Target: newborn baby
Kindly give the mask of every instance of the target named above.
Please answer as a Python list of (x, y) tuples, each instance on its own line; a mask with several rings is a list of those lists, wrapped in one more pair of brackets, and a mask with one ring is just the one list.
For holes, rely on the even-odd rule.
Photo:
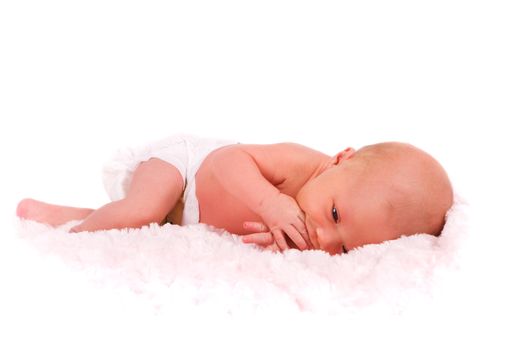
[(444, 225), (446, 213), (454, 201), (451, 184), (445, 171), (437, 161), (425, 152), (408, 144), (389, 142), (366, 146), (356, 151), (351, 147), (331, 156), (298, 144), (288, 143), (253, 145), (198, 138), (185, 135), (177, 135), (141, 148), (124, 150), (106, 166), (104, 174), (105, 185), (112, 201), (96, 210), (48, 204), (31, 199), (23, 199), (17, 206), (17, 216), (58, 226), (71, 220), (84, 220), (69, 231), (78, 232), (143, 226), (152, 223), (164, 224), (168, 222), (184, 225), (198, 223), (209, 224), (243, 236), (243, 242), (257, 244), (267, 250), (282, 251), (290, 248), (301, 249), (320, 249), (332, 254), (338, 254), (367, 244), (378, 243), (417, 233), (439, 235)]

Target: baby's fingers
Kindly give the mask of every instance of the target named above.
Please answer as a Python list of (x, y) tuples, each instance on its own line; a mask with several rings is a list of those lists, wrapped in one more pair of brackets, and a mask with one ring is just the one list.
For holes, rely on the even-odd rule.
[(265, 251), (280, 252), (280, 250), (276, 243), (274, 241), (272, 244), (267, 246), (267, 247), (264, 248)]
[(267, 226), (264, 223), (260, 222), (252, 222), (248, 221), (243, 223), (243, 228), (246, 230), (257, 233), (264, 232), (268, 232), (269, 230)]
[[(313, 248), (313, 246), (307, 231), (306, 226), (303, 221), (301, 221), (293, 224), (293, 228), (300, 234), (302, 238), (305, 242), (306, 246), (304, 249)], [(295, 240), (293, 240), (296, 245), (301, 248), (301, 246), (297, 244)]]
[[(297, 248), (301, 250), (305, 250), (309, 248), (309, 244), (303, 236), (296, 228), (296, 227), (291, 225), (286, 228), (285, 232), (287, 235), (297, 247)], [(304, 234), (307, 236), (306, 232)]]
[(263, 245), (261, 246), (267, 246), (273, 243), (274, 241), (273, 235), (269, 232), (258, 232), (260, 233), (256, 233), (245, 235), (241, 238), (244, 243)]
[(275, 243), (276, 243), (280, 250), (283, 251), (289, 249), (288, 244), (287, 246), (286, 240), (284, 234), (281, 229), (277, 228), (271, 230), (272, 234), (272, 235), (274, 238)]

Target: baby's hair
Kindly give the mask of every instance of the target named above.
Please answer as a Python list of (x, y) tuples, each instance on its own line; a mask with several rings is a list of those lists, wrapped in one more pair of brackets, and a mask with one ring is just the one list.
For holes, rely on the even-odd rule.
[(412, 145), (403, 143), (395, 142), (384, 142), (382, 143), (367, 145), (362, 147), (356, 151), (354, 157), (361, 159), (365, 161), (374, 160), (390, 160), (400, 155), (401, 151), (403, 151), (408, 148), (415, 148)]
[(377, 174), (386, 180), (386, 197), (383, 201), (386, 205), (390, 222), (398, 233), (408, 235), (418, 233), (427, 233), (437, 236), (441, 233), (445, 224), (446, 214), (453, 202), (453, 193), (450, 181), (444, 169), (434, 158), (425, 152), (409, 144), (394, 142), (385, 142), (362, 147), (353, 155), (353, 159), (356, 164), (360, 164), (361, 177), (370, 179), (375, 178)]

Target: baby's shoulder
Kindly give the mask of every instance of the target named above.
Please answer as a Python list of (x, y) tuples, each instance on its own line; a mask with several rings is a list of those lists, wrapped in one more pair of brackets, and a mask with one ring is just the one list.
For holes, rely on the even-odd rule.
[(310, 161), (315, 162), (321, 153), (315, 150), (301, 144), (290, 142), (283, 142), (285, 143), (280, 143), (260, 145), (241, 145), (245, 150), (257, 159), (272, 159), (278, 162), (283, 163), (309, 162)]
[(241, 145), (252, 157), (262, 171), (273, 173), (275, 178), (286, 179), (292, 177), (297, 177), (299, 173), (308, 175), (308, 172), (316, 167), (324, 155), (320, 152), (303, 145), (296, 143), (286, 142), (282, 143), (259, 145)]

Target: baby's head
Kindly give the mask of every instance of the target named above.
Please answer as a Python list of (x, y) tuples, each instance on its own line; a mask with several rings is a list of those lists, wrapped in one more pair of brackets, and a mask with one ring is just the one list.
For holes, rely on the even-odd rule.
[(310, 180), (306, 183), (296, 196), (297, 202), (305, 213), (305, 222), (314, 247), (335, 254), (368, 244), (377, 243), (398, 238), (402, 235), (421, 233), (439, 235), (444, 225), (446, 213), (453, 203), (452, 186), (446, 173), (439, 163), (427, 153), (408, 144), (393, 142), (387, 142), (364, 147), (357, 151), (351, 148), (337, 154)]

